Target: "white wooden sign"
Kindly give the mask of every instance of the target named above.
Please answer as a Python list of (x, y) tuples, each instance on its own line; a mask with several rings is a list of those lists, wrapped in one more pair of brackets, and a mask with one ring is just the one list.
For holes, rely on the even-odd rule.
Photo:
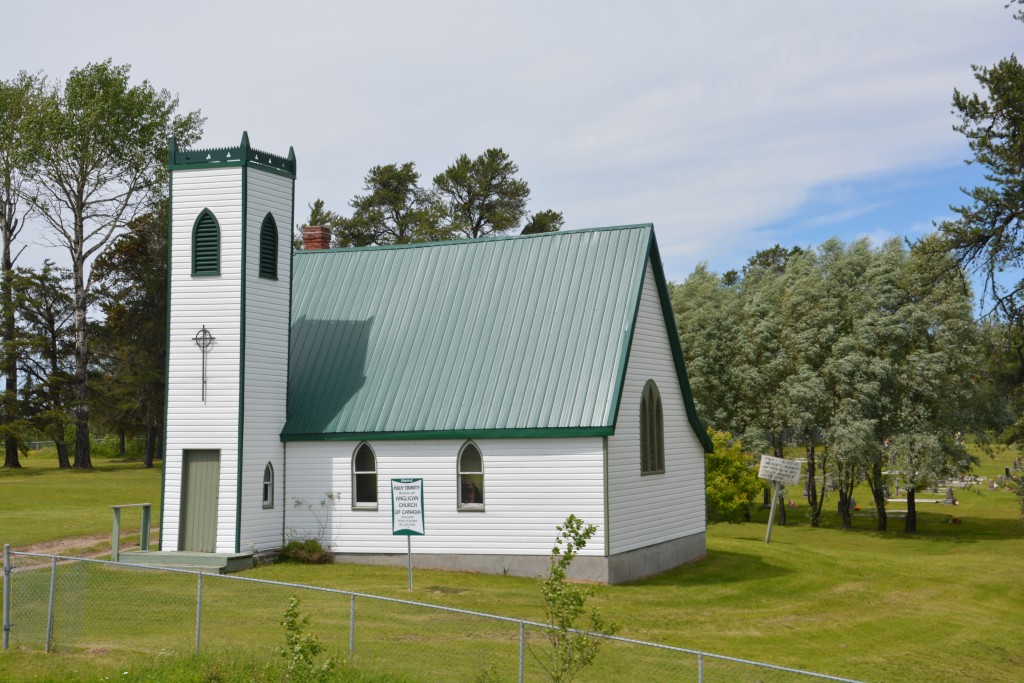
[(759, 473), (759, 478), (775, 482), (779, 482), (792, 485), (798, 483), (800, 479), (801, 469), (801, 464), (796, 461), (791, 461), (771, 456), (765, 455), (761, 457)]
[(423, 508), (423, 478), (396, 478), (391, 480), (392, 488), (393, 535), (425, 535)]

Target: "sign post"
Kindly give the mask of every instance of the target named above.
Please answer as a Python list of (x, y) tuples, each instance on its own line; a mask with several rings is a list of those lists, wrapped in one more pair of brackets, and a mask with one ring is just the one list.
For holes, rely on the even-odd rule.
[(800, 463), (771, 456), (763, 455), (761, 459), (758, 477), (773, 482), (772, 501), (765, 540), (766, 544), (770, 543), (771, 535), (778, 502), (780, 483), (795, 484), (799, 482), (801, 467)]
[(391, 481), (392, 491), (393, 535), (405, 535), (407, 539), (408, 567), (408, 581), (409, 591), (413, 590), (412, 571), (411, 539), (412, 535), (425, 535), (423, 504), (423, 478), (393, 478)]

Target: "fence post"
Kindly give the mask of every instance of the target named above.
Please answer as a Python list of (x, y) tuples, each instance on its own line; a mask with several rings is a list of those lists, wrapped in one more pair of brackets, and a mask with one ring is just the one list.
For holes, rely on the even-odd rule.
[(203, 573), (201, 572), (197, 574), (197, 600), (196, 613), (195, 636), (195, 653), (198, 654), (200, 645), (201, 621), (202, 592), (203, 582)]
[(120, 518), (121, 506), (111, 506), (113, 509), (113, 522), (112, 545), (111, 562), (119, 562), (120, 527)]
[(57, 561), (55, 555), (52, 559), (51, 567), (50, 588), (48, 608), (47, 626), (46, 635), (45, 652), (49, 653), (51, 649), (54, 619), (54, 612), (56, 577)]
[(354, 656), (355, 630), (355, 607), (356, 597), (354, 594), (350, 596), (350, 617), (349, 648), (349, 660), (351, 661)]
[(10, 617), (11, 587), (11, 577), (12, 569), (10, 555), (10, 544), (4, 544), (3, 569), (3, 595), (2, 618), (2, 646), (3, 650), (9, 650), (9, 636), (11, 628)]
[(703, 683), (703, 656), (701, 652), (698, 652), (698, 683)]
[(525, 644), (525, 623), (522, 621), (519, 622), (519, 675), (518, 679), (519, 683), (523, 683), (524, 679)]

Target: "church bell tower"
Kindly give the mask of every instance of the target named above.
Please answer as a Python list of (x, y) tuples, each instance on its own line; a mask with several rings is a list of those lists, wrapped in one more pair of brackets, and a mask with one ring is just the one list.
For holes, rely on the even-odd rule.
[(252, 148), (245, 132), (238, 147), (210, 149), (179, 149), (171, 139), (168, 162), (170, 181), (168, 355), (160, 550), (212, 553), (238, 553), (277, 548), (282, 545), (284, 500), (276, 479), (283, 474), (283, 446), (279, 436), (286, 416), (291, 260), (296, 164), (293, 149), (284, 157)]

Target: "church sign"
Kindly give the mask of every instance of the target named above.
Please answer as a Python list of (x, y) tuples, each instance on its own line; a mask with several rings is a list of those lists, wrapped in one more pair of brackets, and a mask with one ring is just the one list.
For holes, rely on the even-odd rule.
[(772, 530), (779, 497), (780, 484), (795, 484), (799, 482), (801, 474), (801, 463), (767, 455), (761, 455), (759, 478), (773, 482), (772, 500), (766, 534), (766, 543), (770, 543)]
[(763, 455), (761, 459), (758, 477), (769, 481), (776, 482), (792, 485), (798, 483), (801, 475), (801, 463), (771, 456)]
[(423, 516), (423, 478), (397, 478), (391, 480), (392, 488), (393, 535), (425, 535)]

